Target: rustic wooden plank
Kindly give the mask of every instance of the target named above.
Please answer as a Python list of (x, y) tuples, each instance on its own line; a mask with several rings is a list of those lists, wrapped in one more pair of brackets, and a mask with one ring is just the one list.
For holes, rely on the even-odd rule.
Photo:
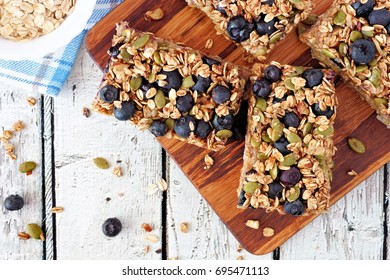
[[(11, 129), (12, 124), (19, 120), (23, 121), (26, 127), (20, 132), (16, 133), (10, 142), (15, 146), (15, 153), (18, 158), (14, 161), (10, 160), (6, 154), (3, 146), (0, 142), (0, 202), (1, 206), (0, 229), (0, 259), (42, 259), (44, 255), (43, 247), (44, 243), (39, 240), (19, 240), (18, 233), (25, 230), (27, 223), (36, 223), (42, 226), (42, 178), (41, 174), (42, 162), (41, 119), (41, 109), (40, 96), (31, 94), (37, 99), (37, 105), (33, 106), (29, 106), (26, 101), (27, 93), (23, 90), (17, 89), (0, 82), (0, 135), (3, 130)], [(12, 212), (8, 211), (2, 206), (5, 198), (12, 194), (19, 194), (25, 199), (25, 205), (21, 210)], [(38, 165), (31, 176), (22, 175), (18, 170), (18, 165), (26, 161), (35, 161)]]
[[(161, 175), (161, 148), (157, 141), (147, 132), (143, 133), (126, 123), (120, 123), (112, 119), (92, 112), (89, 119), (82, 115), (82, 108), (90, 105), (102, 75), (84, 49), (83, 49), (62, 92), (55, 100), (54, 110), (55, 116), (55, 159), (56, 201), (58, 206), (64, 207), (64, 212), (56, 215), (57, 229), (57, 259), (158, 259), (162, 256), (153, 252), (161, 246), (161, 243), (150, 244), (151, 252), (144, 254), (143, 249), (147, 244), (146, 235), (141, 228), (141, 223), (148, 223), (154, 226), (154, 233), (161, 238), (161, 195), (149, 196), (146, 192), (147, 185), (156, 181)], [(115, 238), (104, 237), (101, 228), (104, 220), (111, 217), (117, 217), (122, 221), (123, 231)], [(109, 170), (98, 169), (91, 160), (96, 157), (104, 157), (109, 161), (111, 166)], [(124, 177), (118, 178), (112, 172), (112, 168), (118, 163), (123, 168)]]
[(384, 259), (389, 260), (390, 260), (390, 238), (389, 234), (390, 230), (390, 209), (389, 205), (390, 193), (390, 164), (385, 165), (385, 173), (386, 177), (384, 179), (385, 190), (384, 209), (386, 217), (384, 225), (385, 229), (385, 236), (384, 236), (386, 239), (384, 243), (384, 249), (383, 254)]
[(382, 259), (384, 239), (383, 233), (384, 229), (384, 215), (383, 211), (384, 195), (384, 167), (371, 176), (332, 206), (327, 214), (321, 215), (281, 246), (280, 251), (280, 259), (346, 259), (350, 260), (355, 259)]
[[(168, 258), (189, 259), (208, 259), (233, 260), (240, 256), (247, 260), (269, 260), (273, 258), (273, 253), (260, 256), (256, 256), (249, 253), (243, 249), (239, 253), (237, 250), (238, 246), (238, 242), (219, 218), (176, 164), (170, 159), (168, 168), (169, 172), (169, 187), (167, 203), (168, 213), (167, 221), (168, 237)], [(189, 229), (188, 233), (184, 233), (180, 231), (180, 223), (189, 223)], [(204, 168), (201, 164), (200, 168)]]

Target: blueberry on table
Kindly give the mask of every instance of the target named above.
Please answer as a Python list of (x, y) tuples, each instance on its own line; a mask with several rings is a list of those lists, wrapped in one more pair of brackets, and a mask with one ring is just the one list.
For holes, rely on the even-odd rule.
[(149, 129), (152, 134), (157, 137), (159, 137), (163, 136), (167, 133), (168, 129), (165, 123), (164, 123), (160, 121), (153, 121), (153, 122)]
[(243, 16), (236, 16), (232, 18), (231, 18), (227, 25), (227, 32), (230, 38), (234, 41), (238, 42), (242, 42), (248, 39), (249, 39), (250, 35), (254, 28), (254, 24), (252, 23), (247, 22)]
[(24, 205), (24, 200), (21, 196), (17, 195), (9, 195), (4, 201), (4, 208), (10, 211), (14, 211), (22, 209)]
[(283, 186), (280, 184), (276, 182), (274, 182), (267, 185), (269, 186), (268, 197), (273, 199), (277, 197), (280, 198), (281, 198), (282, 194)]
[(277, 19), (275, 18), (274, 17), (271, 21), (267, 22), (264, 20), (265, 16), (263, 15), (257, 20), (256, 25), (256, 31), (258, 35), (262, 36), (267, 34), (270, 35), (277, 31), (278, 30), (275, 26), (276, 22), (277, 24)]
[(267, 98), (271, 92), (272, 90), (270, 81), (264, 78), (260, 78), (253, 83), (252, 88), (253, 93), (258, 97)]
[(212, 127), (211, 126), (209, 123), (202, 120), (201, 120), (197, 122), (195, 133), (198, 136), (203, 139), (207, 138), (207, 137), (210, 133), (212, 131)]
[(197, 76), (199, 77), (193, 77), (194, 81), (195, 81), (195, 85), (191, 87), (191, 90), (195, 91), (195, 90), (199, 93), (206, 93), (208, 89), (209, 88), (212, 81), (210, 77), (208, 77), (206, 78), (199, 75)]
[(271, 82), (276, 82), (280, 80), (282, 73), (281, 69), (278, 67), (274, 65), (269, 65), (269, 66), (265, 68), (264, 73), (264, 77)]
[(216, 60), (206, 56), (203, 56), (202, 59), (203, 63), (204, 63), (210, 66), (211, 67), (213, 65), (220, 65), (220, 62)]
[(129, 101), (123, 101), (121, 105), (122, 105), (121, 108), (114, 107), (114, 115), (117, 120), (124, 121), (128, 120), (133, 117), (135, 109), (135, 105), (133, 101), (131, 100)]
[(312, 88), (321, 84), (324, 75), (322, 71), (319, 69), (307, 69), (302, 73), (302, 77), (306, 80), (306, 87)]
[(212, 124), (217, 131), (225, 129), (230, 130), (232, 127), (234, 118), (232, 114), (230, 114), (226, 116), (221, 116), (215, 115), (213, 119)]
[(190, 135), (190, 133), (196, 130), (196, 122), (194, 118), (190, 116), (183, 116), (181, 117), (175, 121), (174, 128), (175, 133), (180, 137), (184, 138), (188, 138)]
[(212, 98), (217, 104), (221, 104), (224, 103), (229, 100), (231, 96), (231, 92), (230, 91), (227, 87), (218, 85), (212, 91)]
[(301, 180), (302, 176), (301, 172), (300, 171), (297, 167), (292, 167), (288, 170), (283, 170), (280, 177), (280, 181), (287, 187), (291, 187), (295, 185)]
[(192, 96), (191, 93), (187, 92), (184, 96), (180, 96), (176, 98), (176, 106), (178, 110), (182, 113), (188, 112), (193, 106), (194, 105), (194, 101)]
[(115, 218), (108, 218), (104, 223), (102, 227), (103, 232), (106, 236), (110, 237), (114, 237), (118, 235), (122, 229), (122, 225), (119, 219)]
[(299, 200), (294, 200), (296, 201), (290, 202), (286, 201), (284, 205), (284, 212), (288, 214), (290, 214), (296, 216), (302, 215), (304, 212), (305, 211), (303, 203)]
[(163, 70), (158, 74), (166, 75), (166, 80), (165, 78), (166, 83), (165, 85), (161, 87), (161, 89), (167, 92), (173, 89), (177, 91), (180, 87), (182, 83), (182, 77), (178, 70), (168, 71)]
[(390, 23), (390, 12), (385, 8), (383, 8), (378, 10), (374, 10), (369, 14), (368, 18), (370, 25), (381, 25), (385, 27), (389, 25)]
[(360, 0), (352, 4), (352, 7), (355, 9), (357, 18), (358, 17), (367, 17), (369, 13), (373, 10), (374, 4), (374, 0), (369, 0), (365, 3), (363, 4)]
[(365, 65), (369, 63), (375, 58), (376, 50), (374, 43), (369, 39), (358, 39), (351, 44), (349, 52), (351, 58), (356, 64), (357, 65)]
[(119, 99), (119, 89), (115, 87), (112, 85), (106, 85), (100, 89), (100, 99), (105, 102), (110, 103), (110, 104)]
[(327, 107), (325, 111), (322, 111), (319, 104), (317, 103), (316, 103), (311, 106), (313, 113), (317, 116), (325, 116), (329, 119), (334, 114), (334, 110), (333, 110), (329, 107)]
[(274, 143), (274, 148), (276, 148), (282, 155), (286, 155), (292, 152), (286, 147), (290, 144), (287, 139), (283, 136), (279, 139), (279, 140)]
[(300, 119), (299, 119), (298, 115), (297, 115), (293, 112), (286, 112), (286, 113), (283, 119), (283, 122), (288, 129), (288, 127), (292, 127), (296, 128), (298, 127), (300, 123)]

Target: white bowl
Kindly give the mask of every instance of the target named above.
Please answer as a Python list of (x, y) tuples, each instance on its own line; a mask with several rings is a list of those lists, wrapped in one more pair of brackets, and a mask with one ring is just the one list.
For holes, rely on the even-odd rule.
[(97, 0), (77, 0), (73, 12), (69, 15), (59, 27), (46, 35), (26, 41), (14, 41), (0, 37), (0, 58), (8, 60), (22, 60), (40, 58), (49, 53), (54, 52), (63, 46), (67, 44), (83, 30), (92, 14), (96, 1)]

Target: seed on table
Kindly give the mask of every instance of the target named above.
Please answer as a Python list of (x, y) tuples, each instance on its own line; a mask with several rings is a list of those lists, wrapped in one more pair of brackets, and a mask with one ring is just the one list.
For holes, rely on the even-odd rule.
[(213, 45), (214, 42), (213, 39), (209, 38), (206, 43), (205, 46), (206, 49), (211, 49)]
[(22, 232), (18, 233), (18, 235), (19, 239), (26, 240), (28, 240), (30, 237), (30, 235), (24, 232)]
[(43, 231), (42, 231), (41, 227), (34, 223), (30, 223), (32, 224), (28, 224), (26, 228), (27, 234), (31, 235), (29, 236), (35, 239), (41, 239), (41, 235), (43, 235)]
[(143, 223), (141, 227), (142, 227), (142, 229), (146, 232), (150, 232), (154, 229), (148, 224), (146, 223)]
[(152, 243), (157, 243), (159, 240), (158, 236), (150, 234), (146, 236), (146, 240)]
[(157, 181), (157, 186), (162, 192), (166, 191), (168, 187), (167, 183), (163, 178), (159, 178), (158, 183)]
[(86, 116), (84, 117), (89, 118), (90, 114), (90, 110), (88, 108), (84, 107), (82, 110), (83, 116)]
[(64, 208), (63, 207), (55, 206), (57, 207), (53, 207), (51, 210), (51, 212), (57, 214), (55, 213), (59, 213), (63, 212)]
[(188, 223), (181, 223), (180, 226), (180, 231), (184, 233), (188, 233), (189, 229), (189, 227)]
[(32, 161), (27, 161), (29, 162), (25, 162), (19, 165), (19, 172), (24, 173), (28, 173), (33, 171), (36, 167), (36, 163)]
[(157, 9), (151, 11), (147, 11), (144, 16), (144, 19), (147, 21), (156, 21), (160, 20), (164, 17), (165, 13), (164, 12), (161, 8), (157, 8)]
[(349, 138), (348, 141), (349, 147), (354, 151), (357, 153), (362, 154), (365, 152), (365, 147), (363, 143), (359, 140), (356, 138)]
[(36, 104), (36, 99), (32, 97), (27, 97), (26, 99), (28, 104), (31, 106), (37, 105)]
[(109, 164), (106, 159), (99, 157), (95, 158), (93, 160), (96, 166), (101, 169), (107, 169), (109, 168)]
[(121, 166), (115, 166), (113, 170), (113, 174), (117, 176), (118, 177), (122, 177), (123, 175), (122, 169)]
[(353, 170), (351, 170), (348, 172), (346, 173), (351, 176), (355, 176), (359, 174), (355, 171)]

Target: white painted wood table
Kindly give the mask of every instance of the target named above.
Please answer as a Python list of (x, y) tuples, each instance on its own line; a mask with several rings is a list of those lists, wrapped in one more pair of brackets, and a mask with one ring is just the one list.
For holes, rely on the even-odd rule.
[[(80, 53), (73, 70), (60, 95), (55, 100), (48, 97), (35, 96), (39, 102), (34, 108), (28, 105), (25, 98), (34, 95), (8, 85), (0, 84), (0, 125), (2, 130), (10, 128), (13, 123), (20, 119), (26, 124), (26, 128), (11, 140), (16, 147), (17, 161), (10, 161), (2, 146), (0, 160), (0, 202), (11, 194), (17, 193), (25, 197), (26, 205), (21, 211), (9, 212), (2, 207), (0, 217), (0, 259), (172, 259), (235, 259), (239, 256), (250, 259), (389, 259), (390, 240), (388, 236), (390, 211), (388, 205), (390, 169), (385, 166), (333, 206), (328, 213), (319, 217), (274, 252), (263, 256), (254, 256), (243, 250), (238, 253), (236, 240), (214, 213), (174, 162), (167, 156), (153, 136), (147, 132), (142, 133), (130, 125), (93, 112), (89, 118), (82, 116), (82, 109), (89, 106), (97, 90), (102, 75), (83, 47)], [(17, 235), (29, 223), (37, 223), (44, 226), (46, 233), (46, 241), (32, 240), (19, 240)], [(101, 229), (102, 223), (108, 217), (118, 217), (123, 223), (123, 231), (115, 238), (104, 237)], [(168, 191), (163, 194), (148, 195), (146, 191), (148, 184), (154, 183), (162, 176), (166, 178), (169, 186)], [(39, 163), (31, 176), (20, 174), (17, 170), (19, 163), (29, 160)], [(141, 228), (142, 223), (150, 223), (159, 239), (158, 243), (148, 243), (145, 238), (146, 234)], [(104, 157), (111, 163), (110, 170), (100, 170), (91, 162), (94, 157)], [(114, 165), (121, 165), (125, 175), (119, 178), (111, 173)], [(64, 207), (64, 212), (52, 216), (51, 209), (54, 205)], [(182, 233), (178, 227), (183, 222), (189, 223), (189, 233)], [(151, 247), (148, 253), (143, 252), (146, 245)]]

